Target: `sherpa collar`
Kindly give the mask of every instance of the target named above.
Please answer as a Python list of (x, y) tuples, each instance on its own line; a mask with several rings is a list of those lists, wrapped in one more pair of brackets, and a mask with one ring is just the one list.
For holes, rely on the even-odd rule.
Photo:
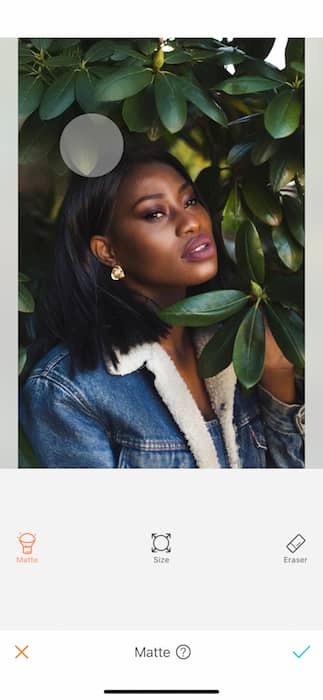
[[(154, 384), (156, 389), (186, 438), (191, 451), (199, 468), (221, 468), (217, 452), (203, 417), (187, 385), (179, 373), (174, 363), (168, 354), (159, 343), (145, 343), (132, 349), (126, 355), (116, 351), (118, 362), (116, 369), (106, 357), (105, 363), (109, 373), (122, 376), (126, 375), (146, 366), (155, 376)], [(236, 378), (232, 364), (216, 376), (204, 380), (210, 399), (211, 405), (221, 424), (225, 444), (231, 468), (240, 468), (240, 462), (233, 421), (233, 415)], [(212, 335), (209, 329), (194, 329), (193, 336), (196, 352), (198, 357)]]

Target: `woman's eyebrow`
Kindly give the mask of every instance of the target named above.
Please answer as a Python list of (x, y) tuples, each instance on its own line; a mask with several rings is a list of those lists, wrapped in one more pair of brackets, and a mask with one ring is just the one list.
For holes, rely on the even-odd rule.
[[(143, 201), (151, 199), (156, 199), (165, 197), (165, 193), (152, 193), (154, 194), (145, 195), (141, 197), (132, 205), (132, 209), (134, 209), (137, 205)], [(184, 190), (189, 187), (193, 187), (193, 185), (188, 181), (184, 181), (186, 182), (182, 183), (178, 190), (178, 193), (180, 193)]]

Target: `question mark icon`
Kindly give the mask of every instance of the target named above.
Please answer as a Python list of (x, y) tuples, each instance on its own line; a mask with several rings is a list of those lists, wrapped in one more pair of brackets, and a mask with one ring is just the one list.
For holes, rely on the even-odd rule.
[(176, 654), (178, 658), (183, 659), (187, 659), (190, 657), (191, 653), (191, 648), (187, 645), (179, 645), (176, 649)]

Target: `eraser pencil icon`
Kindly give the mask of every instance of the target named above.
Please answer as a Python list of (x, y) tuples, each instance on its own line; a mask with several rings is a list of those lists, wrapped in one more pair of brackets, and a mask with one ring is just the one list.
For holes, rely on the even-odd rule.
[(286, 545), (290, 552), (294, 553), (295, 551), (303, 545), (306, 540), (305, 539), (301, 534), (298, 534)]

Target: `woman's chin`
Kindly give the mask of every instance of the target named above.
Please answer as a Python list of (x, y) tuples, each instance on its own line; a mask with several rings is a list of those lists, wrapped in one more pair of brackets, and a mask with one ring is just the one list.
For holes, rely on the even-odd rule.
[(188, 286), (194, 286), (205, 283), (213, 278), (217, 275), (218, 269), (217, 260), (214, 264), (214, 260), (211, 261), (206, 261), (203, 265), (201, 264), (196, 266), (195, 270), (192, 270), (191, 279)]

